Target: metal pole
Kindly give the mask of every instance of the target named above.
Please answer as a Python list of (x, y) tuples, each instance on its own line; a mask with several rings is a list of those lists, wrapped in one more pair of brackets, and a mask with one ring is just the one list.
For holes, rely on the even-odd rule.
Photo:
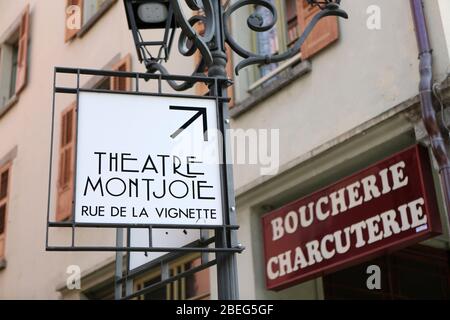
[[(133, 278), (129, 278), (130, 266), (130, 258), (131, 252), (127, 252), (126, 257), (126, 268), (125, 272), (126, 276), (125, 291), (127, 297), (131, 295), (133, 292), (133, 287), (134, 283)], [(131, 246), (131, 228), (127, 228), (126, 231), (127, 238), (126, 242), (126, 246), (129, 247)]]
[(424, 10), (424, 5), (422, 0), (410, 0), (411, 7), (414, 23), (419, 53), (420, 67), (420, 82), (419, 87), (422, 116), (426, 130), (430, 138), (431, 149), (439, 167), (439, 172), (441, 179), (441, 183), (446, 211), (450, 222), (450, 161), (445, 141), (442, 134), (437, 118), (433, 103), (432, 82), (433, 84), (433, 63), (432, 50), (429, 37)]
[[(123, 253), (119, 251), (116, 252), (115, 271), (115, 300), (121, 300), (122, 298), (122, 284), (120, 280), (122, 278), (123, 272)], [(123, 247), (123, 229), (121, 228), (117, 228), (116, 231), (116, 246), (119, 247)]]
[[(216, 253), (217, 265), (217, 274), (218, 300), (235, 300), (239, 299), (238, 288), (237, 266), (235, 253)], [(223, 139), (224, 153), (227, 157), (224, 164), (224, 178), (226, 181), (226, 202), (224, 206), (225, 210), (228, 214), (224, 216), (228, 221), (224, 222), (228, 224), (236, 224), (236, 215), (233, 174), (231, 161), (228, 159), (231, 154), (231, 149), (229, 133), (229, 115), (227, 103), (221, 103), (222, 110), (218, 110), (221, 115), (222, 124), (218, 124), (223, 128)], [(213, 58), (213, 63), (208, 70), (208, 76), (226, 78), (227, 76), (226, 70), (227, 58), (224, 38), (223, 19), (223, 14), (220, 0), (212, 0), (216, 24), (215, 27), (214, 46), (210, 47)], [(216, 246), (222, 246), (224, 242), (229, 247), (237, 246), (237, 234), (236, 230), (222, 229), (216, 229)], [(210, 92), (216, 93), (222, 97), (227, 97), (227, 84), (222, 82), (215, 82), (210, 88)]]

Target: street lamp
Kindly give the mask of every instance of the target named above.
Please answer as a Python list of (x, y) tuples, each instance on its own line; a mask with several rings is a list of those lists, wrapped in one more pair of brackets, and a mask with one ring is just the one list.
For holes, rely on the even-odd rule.
[[(340, 0), (306, 0), (310, 6), (317, 6), (321, 9), (312, 19), (301, 35), (289, 49), (282, 53), (270, 55), (263, 55), (249, 51), (240, 46), (234, 39), (229, 28), (230, 17), (237, 10), (245, 6), (260, 6), (266, 8), (271, 13), (271, 21), (267, 23), (259, 13), (252, 13), (247, 20), (247, 26), (254, 32), (266, 32), (275, 26), (277, 19), (277, 12), (275, 6), (267, 0), (130, 0), (124, 0), (129, 27), (132, 33), (140, 62), (145, 64), (148, 73), (158, 72), (164, 75), (170, 74), (162, 64), (168, 60), (176, 28), (181, 30), (178, 41), (178, 51), (184, 56), (191, 56), (198, 50), (200, 57), (198, 64), (190, 77), (186, 77), (186, 81), (178, 83), (166, 77), (168, 83), (175, 91), (182, 91), (193, 87), (196, 83), (205, 79), (215, 81), (209, 81), (210, 95), (223, 101), (227, 98), (227, 88), (231, 83), (227, 76), (226, 67), (227, 62), (226, 43), (237, 54), (244, 59), (235, 66), (235, 73), (248, 66), (275, 63), (289, 59), (300, 52), (301, 47), (321, 18), (329, 16), (348, 18), (347, 13), (340, 8)], [(236, 259), (234, 253), (216, 253), (218, 285), (218, 299), (238, 299), (237, 284)], [(233, 176), (230, 163), (224, 163), (224, 178), (227, 183), (226, 205), (228, 209), (228, 213), (224, 215), (225, 224), (236, 224), (237, 219), (235, 209), (234, 191), (232, 187)], [(218, 104), (220, 119), (219, 125), (223, 134), (223, 144), (227, 149), (224, 154), (230, 153), (229, 120), (229, 111), (226, 103)], [(236, 230), (220, 229), (214, 231), (217, 247), (227, 243), (232, 247), (238, 246)], [(162, 41), (144, 41), (140, 29), (164, 29), (164, 36)], [(181, 6), (182, 1), (195, 13), (191, 18), (186, 17)], [(159, 47), (158, 54), (153, 56), (147, 48), (153, 46)], [(194, 27), (199, 23), (203, 23), (204, 27), (201, 33)]]
[[(132, 33), (137, 51), (138, 57), (141, 62), (151, 61), (160, 62), (168, 60), (174, 36), (174, 30), (176, 26), (171, 3), (167, 0), (131, 0), (125, 2), (126, 13), (129, 27)], [(146, 29), (165, 29), (163, 40), (158, 41), (144, 41), (140, 31)], [(150, 47), (158, 47), (158, 52), (155, 57), (151, 54)]]
[[(270, 55), (262, 55), (246, 50), (235, 41), (229, 29), (229, 18), (237, 10), (245, 6), (261, 6), (269, 10), (272, 18), (270, 22), (266, 22), (260, 14), (256, 13), (251, 14), (247, 20), (247, 25), (252, 31), (259, 32), (269, 31), (276, 24), (277, 18), (277, 11), (274, 5), (266, 0), (245, 0), (229, 1), (224, 5), (218, 0), (184, 0), (186, 5), (196, 13), (190, 18), (186, 17), (181, 6), (182, 0), (124, 0), (129, 27), (132, 32), (140, 62), (145, 64), (147, 71), (151, 73), (158, 72), (168, 75), (168, 72), (162, 64), (168, 60), (174, 37), (175, 29), (179, 27), (181, 31), (178, 43), (178, 51), (185, 56), (192, 56), (198, 49), (201, 59), (191, 76), (204, 75), (206, 69), (210, 77), (226, 77), (226, 63), (225, 42), (229, 45), (234, 52), (244, 59), (235, 66), (236, 74), (245, 67), (256, 64), (260, 65), (281, 62), (293, 57), (300, 51), (303, 44), (320, 19), (329, 16), (337, 16), (343, 18), (348, 18), (347, 13), (340, 8), (340, 0), (306, 0), (310, 6), (316, 6), (321, 9), (313, 18), (300, 36), (288, 50), (282, 53)], [(144, 41), (139, 29), (164, 29), (164, 36), (162, 41)], [(194, 82), (189, 81), (179, 84), (169, 81), (172, 88), (178, 91), (186, 90), (193, 86)], [(199, 34), (195, 28), (196, 23), (204, 23), (204, 34)], [(159, 46), (158, 54), (153, 57), (148, 48), (150, 46)]]
[(138, 6), (137, 9), (138, 18), (144, 23), (151, 24), (158, 24), (162, 23), (166, 21), (168, 17), (168, 8), (167, 3), (161, 2), (146, 2), (148, 3), (143, 3)]

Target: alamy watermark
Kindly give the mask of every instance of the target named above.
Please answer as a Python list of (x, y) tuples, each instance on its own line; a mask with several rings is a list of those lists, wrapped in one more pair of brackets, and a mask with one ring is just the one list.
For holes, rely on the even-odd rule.
[(81, 270), (80, 266), (76, 265), (69, 265), (66, 270), (66, 273), (68, 276), (66, 280), (66, 286), (68, 290), (80, 290), (81, 288)]
[(369, 276), (366, 281), (366, 285), (369, 290), (381, 290), (381, 270), (379, 266), (377, 265), (370, 265), (369, 267), (368, 265), (366, 272)]
[(82, 11), (80, 6), (76, 5), (71, 5), (66, 8), (66, 17), (67, 15), (66, 24), (66, 28), (70, 30), (78, 30), (81, 28), (82, 22)]
[(367, 28), (370, 30), (381, 30), (382, 25), (381, 24), (381, 8), (377, 5), (371, 5), (367, 8), (366, 13), (368, 16), (366, 23)]
[[(226, 153), (227, 159), (223, 157), (224, 152), (225, 138), (219, 130), (210, 130), (206, 133), (200, 132), (194, 133), (187, 135), (180, 135), (175, 138), (175, 144), (171, 151), (172, 155), (179, 157), (188, 157), (193, 154), (198, 155), (195, 160), (205, 164), (214, 164), (253, 165), (258, 166), (261, 175), (275, 175), (279, 172), (280, 162), (280, 129), (228, 129), (225, 136), (229, 138), (228, 145), (232, 147)], [(204, 141), (204, 136), (208, 136), (207, 141)], [(222, 151), (222, 155), (217, 153), (217, 150)]]

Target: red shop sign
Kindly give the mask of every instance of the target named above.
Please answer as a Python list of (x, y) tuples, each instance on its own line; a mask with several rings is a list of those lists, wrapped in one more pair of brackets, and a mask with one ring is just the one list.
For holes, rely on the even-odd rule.
[(310, 279), (326, 274), (424, 240), (441, 233), (441, 228), (428, 154), (426, 148), (414, 146), (321, 190), (289, 204), (263, 216), (266, 286), (272, 290), (280, 290)]

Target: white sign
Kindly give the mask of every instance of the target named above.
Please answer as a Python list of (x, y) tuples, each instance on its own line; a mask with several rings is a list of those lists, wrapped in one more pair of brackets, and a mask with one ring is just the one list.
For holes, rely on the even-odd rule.
[(103, 224), (155, 224), (218, 225), (222, 224), (222, 198), (220, 172), (219, 140), (217, 132), (217, 107), (214, 99), (205, 99), (105, 93), (80, 92), (78, 115), (75, 212), (75, 222), (80, 223)]

